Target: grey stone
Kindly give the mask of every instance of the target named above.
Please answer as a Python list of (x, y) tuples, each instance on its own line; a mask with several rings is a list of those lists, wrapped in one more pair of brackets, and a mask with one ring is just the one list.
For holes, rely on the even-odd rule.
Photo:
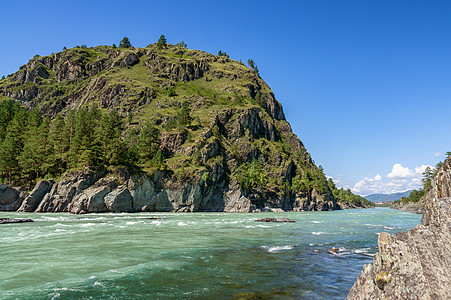
[(20, 192), (17, 190), (4, 184), (0, 184), (0, 211), (15, 211), (20, 207), (21, 203)]
[(27, 212), (32, 212), (36, 210), (43, 199), (46, 193), (49, 192), (54, 183), (53, 181), (42, 180), (37, 183), (35, 187), (30, 194), (23, 202), (21, 206), (18, 210), (18, 211)]
[(128, 189), (119, 187), (119, 188), (114, 190), (106, 195), (104, 199), (105, 199), (105, 204), (108, 210), (112, 212), (133, 212), (133, 199)]

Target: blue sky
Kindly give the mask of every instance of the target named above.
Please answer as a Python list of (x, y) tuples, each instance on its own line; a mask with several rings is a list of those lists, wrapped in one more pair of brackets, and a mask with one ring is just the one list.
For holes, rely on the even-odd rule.
[(0, 76), (12, 73), (36, 54), (45, 55), (61, 51), (64, 46), (69, 47), (85, 44), (89, 46), (118, 43), (126, 35), (135, 47), (140, 47), (155, 42), (163, 33), (171, 44), (185, 40), (190, 49), (198, 49), (217, 54), (218, 50), (226, 51), (232, 59), (247, 61), (251, 57), (257, 64), (263, 79), (268, 83), (283, 106), (287, 119), (314, 159), (340, 186), (347, 187), (362, 195), (378, 192), (397, 192), (418, 186), (424, 165), (434, 165), (444, 158), (443, 152), (451, 151), (450, 128), (451, 86), (451, 1), (324, 1), (318, 0), (298, 1), (91, 1), (6, 1), (0, 11), (0, 32), (2, 39), (0, 46)]

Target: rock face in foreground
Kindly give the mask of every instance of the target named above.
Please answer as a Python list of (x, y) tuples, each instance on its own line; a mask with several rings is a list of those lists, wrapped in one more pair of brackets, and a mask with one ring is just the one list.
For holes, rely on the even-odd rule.
[(373, 264), (366, 265), (348, 295), (347, 299), (451, 299), (451, 160), (448, 159), (432, 181), (432, 187), (424, 199), (424, 211), (421, 224), (406, 233), (402, 232), (393, 235), (382, 232), (379, 236), (379, 253), (375, 256)]

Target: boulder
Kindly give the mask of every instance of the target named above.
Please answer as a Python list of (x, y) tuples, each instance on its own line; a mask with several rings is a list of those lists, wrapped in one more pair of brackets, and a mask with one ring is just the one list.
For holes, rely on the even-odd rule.
[(15, 211), (20, 207), (21, 203), (20, 192), (17, 190), (4, 184), (0, 184), (0, 211)]
[(134, 53), (129, 53), (126, 57), (124, 63), (128, 66), (132, 66), (138, 63), (139, 61), (139, 60), (138, 56)]
[(126, 188), (119, 188), (114, 190), (105, 196), (105, 204), (108, 210), (112, 212), (133, 212), (133, 199), (131, 195), (129, 190)]
[(23, 202), (21, 206), (18, 210), (18, 211), (25, 212), (32, 212), (36, 210), (46, 194), (49, 192), (54, 183), (53, 180), (48, 181), (46, 180), (42, 180), (37, 183), (35, 187), (30, 194)]
[(73, 201), (69, 204), (68, 211), (72, 213), (78, 214), (82, 212), (98, 213), (101, 212), (108, 212), (104, 197), (111, 192), (114, 187), (109, 183), (105, 183), (92, 186), (84, 190), (79, 194), (74, 197)]

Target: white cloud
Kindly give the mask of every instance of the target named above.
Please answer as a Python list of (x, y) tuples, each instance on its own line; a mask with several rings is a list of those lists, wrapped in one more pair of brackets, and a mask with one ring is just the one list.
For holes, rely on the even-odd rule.
[(355, 193), (361, 195), (366, 195), (378, 193), (387, 194), (402, 192), (413, 189), (418, 189), (422, 187), (422, 183), (423, 173), (428, 166), (429, 165), (423, 165), (415, 167), (414, 170), (404, 167), (401, 164), (397, 163), (392, 166), (392, 171), (383, 178), (379, 173), (373, 178), (366, 177), (355, 184), (351, 189)]
[(415, 167), (415, 172), (416, 174), (420, 174), (422, 175), (428, 167), (433, 168), (432, 166), (426, 165), (422, 165), (418, 167)]
[(401, 164), (397, 163), (395, 165), (394, 163), (392, 170), (386, 177), (389, 178), (403, 178), (412, 177), (414, 176), (414, 172), (407, 167), (403, 167)]
[(439, 157), (443, 155), (439, 152), (437, 152), (433, 154), (434, 156), (435, 157)]
[(328, 179), (331, 178), (336, 186), (339, 188), (342, 188), (346, 190), (351, 188), (347, 185), (343, 184), (343, 174), (339, 174), (337, 178), (332, 177), (330, 176), (326, 176)]
[(374, 177), (375, 178), (370, 178), (366, 177), (363, 179), (357, 182), (351, 190), (356, 194), (365, 195), (376, 193), (381, 193), (385, 188), (384, 189), (384, 184), (381, 180), (382, 178), (379, 174)]

